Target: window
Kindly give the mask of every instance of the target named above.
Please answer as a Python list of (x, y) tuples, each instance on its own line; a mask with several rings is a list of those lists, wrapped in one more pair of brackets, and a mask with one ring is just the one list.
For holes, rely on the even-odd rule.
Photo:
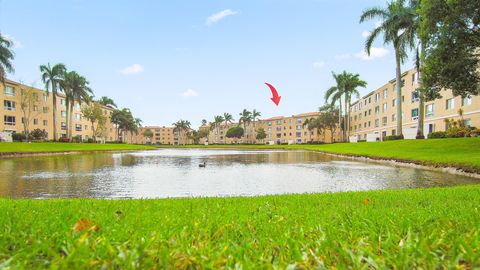
[(75, 130), (78, 131), (82, 131), (82, 125), (80, 124), (76, 124), (75, 126)]
[(386, 126), (387, 124), (387, 120), (388, 122), (387, 117), (383, 117), (382, 120), (382, 126)]
[(269, 126), (273, 125), (271, 124), (273, 123), (269, 121), (267, 124)]
[(33, 95), (34, 101), (38, 101), (38, 94), (34, 93)]
[(375, 96), (375, 103), (378, 103), (380, 99), (380, 93), (376, 93)]
[(43, 126), (47, 126), (47, 120), (43, 120)]
[(35, 124), (33, 125), (38, 125), (38, 119), (34, 119), (33, 123)]
[(279, 132), (282, 130), (281, 127), (276, 127), (276, 131)]
[(393, 99), (392, 102), (392, 107), (395, 107), (396, 99)]
[(367, 105), (367, 99), (364, 100), (364, 105)]
[(277, 126), (278, 125), (281, 125), (283, 123), (281, 122), (283, 121), (280, 120), (276, 121)]
[(376, 119), (375, 122), (375, 127), (379, 127), (379, 119)]
[(34, 112), (38, 112), (38, 106), (34, 106), (33, 109)]
[(368, 127), (367, 126), (367, 122), (364, 123), (364, 128)]
[(65, 99), (61, 99), (60, 102), (62, 106), (66, 106), (66, 100)]
[(10, 116), (4, 115), (4, 125), (15, 125), (16, 123), (16, 121), (15, 116)]
[(43, 107), (43, 113), (48, 113), (48, 107)]
[(446, 108), (447, 110), (452, 109), (454, 109), (454, 98), (450, 98), (452, 99), (447, 99), (446, 102)]
[(75, 117), (76, 121), (81, 121), (81, 114), (75, 114)]
[(467, 97), (462, 98), (462, 106), (467, 106), (472, 104), (472, 98), (471, 96), (467, 96)]
[(368, 111), (368, 115), (371, 115), (371, 111), (373, 110), (369, 109)]
[(386, 112), (387, 110), (387, 103), (384, 103), (382, 108), (382, 112)]
[(61, 116), (62, 118), (66, 118), (67, 114), (67, 112), (65, 111), (61, 111)]
[(368, 121), (368, 127), (371, 127), (371, 121)]
[(301, 130), (302, 129), (302, 125), (297, 125), (296, 128), (297, 130)]
[(302, 133), (300, 132), (296, 132), (296, 137), (301, 137), (302, 135)]
[(43, 101), (46, 102), (47, 102), (47, 95), (45, 94), (43, 94)]
[(13, 101), (8, 100), (4, 100), (4, 109), (10, 111), (15, 111), (15, 102)]
[(66, 130), (67, 128), (66, 122), (61, 122), (61, 128), (62, 130)]
[(378, 115), (380, 110), (378, 105), (377, 107), (376, 105), (375, 110), (375, 115)]
[(419, 94), (417, 90), (416, 90), (412, 92), (411, 101), (412, 103), (420, 101), (419, 100)]
[(417, 108), (411, 110), (411, 114), (412, 120), (417, 120), (418, 118), (419, 113), (419, 109)]
[(371, 101), (371, 97), (368, 98), (368, 102), (370, 105)]
[(383, 98), (386, 99), (387, 99), (388, 95), (388, 89), (384, 89), (383, 92)]
[(391, 116), (392, 122), (394, 122), (396, 121), (396, 114), (392, 114), (392, 118)]
[(434, 114), (434, 104), (430, 104), (426, 105), (426, 112), (425, 116), (428, 117), (432, 117)]
[(75, 106), (77, 110), (80, 110), (81, 108), (80, 103), (76, 103), (76, 106)]
[(364, 113), (365, 118), (366, 117), (368, 112), (366, 110)]
[(4, 94), (7, 96), (15, 96), (15, 89), (13, 87), (7, 86), (4, 89)]
[(297, 118), (299, 119), (296, 119), (297, 123), (302, 123), (302, 119), (301, 118)]
[(394, 128), (392, 131), (392, 136), (395, 136), (396, 134), (396, 130)]

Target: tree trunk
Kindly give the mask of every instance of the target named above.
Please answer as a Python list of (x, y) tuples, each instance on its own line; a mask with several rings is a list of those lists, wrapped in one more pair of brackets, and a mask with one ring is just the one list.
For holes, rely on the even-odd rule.
[(395, 52), (396, 56), (396, 103), (397, 109), (396, 107), (397, 125), (397, 130), (396, 135), (401, 136), (403, 135), (402, 128), (402, 102), (401, 97), (402, 99), (401, 88), (401, 63), (400, 59), (399, 50), (396, 48)]
[(92, 135), (94, 143), (96, 142), (96, 137), (95, 132), (94, 121), (91, 121), (92, 125)]
[(424, 44), (422, 41), (420, 45), (421, 47), (421, 54), (419, 58), (419, 66), (417, 70), (417, 76), (418, 74), (417, 80), (420, 86), (419, 97), (419, 104), (418, 121), (417, 134), (417, 138), (424, 138), (424, 120), (425, 114), (424, 116), (425, 104), (425, 89), (423, 88), (423, 84), (421, 80), (421, 71), (423, 67), (423, 58), (425, 54)]
[(73, 101), (70, 105), (70, 111), (68, 116), (69, 118), (69, 124), (68, 128), (69, 132), (69, 139), (71, 142), (73, 134), (72, 125), (72, 118), (74, 103)]
[(56, 115), (57, 117), (56, 100), (56, 87), (53, 86), (53, 84), (52, 83), (52, 88), (53, 108), (53, 140), (56, 141), (58, 140), (57, 132)]
[(341, 97), (339, 100), (339, 124), (338, 126), (342, 132), (341, 131), (340, 137), (340, 139), (343, 143), (344, 139), (344, 136), (343, 131), (344, 133), (342, 126), (342, 106)]

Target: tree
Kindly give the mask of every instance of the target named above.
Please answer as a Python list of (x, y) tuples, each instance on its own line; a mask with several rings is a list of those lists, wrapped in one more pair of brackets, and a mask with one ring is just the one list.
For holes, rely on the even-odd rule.
[[(107, 119), (103, 112), (102, 108), (100, 104), (95, 102), (91, 102), (91, 103), (86, 105), (82, 107), (81, 111), (84, 118), (85, 118), (91, 122), (91, 126), (92, 132), (93, 140), (95, 143), (98, 135), (99, 135), (103, 128), (100, 126), (104, 126), (106, 123)], [(95, 128), (95, 123), (97, 123), (97, 127), (96, 126)], [(98, 129), (96, 128), (101, 127)]]
[[(224, 113), (223, 118), (224, 118), (225, 126), (225, 130), (227, 129), (229, 124), (230, 124), (234, 121), (233, 116), (229, 113)], [(225, 145), (226, 143), (226, 138), (227, 138), (225, 135), (224, 140)]]
[[(173, 124), (173, 125), (176, 131), (178, 132), (179, 140), (178, 144), (182, 143), (182, 141), (184, 146), (186, 143), (186, 139), (188, 139), (188, 131), (189, 131), (191, 127), (191, 123), (188, 121), (184, 120), (180, 120)], [(186, 138), (184, 140), (183, 137), (184, 133), (186, 136)]]
[(433, 95), (438, 95), (442, 89), (451, 89), (454, 95), (458, 95), (464, 97), (470, 95), (478, 95), (480, 91), (480, 1), (462, 0), (453, 1), (441, 0), (421, 0), (418, 11), (420, 20), (420, 39), (424, 40), (425, 44), (424, 67), (422, 71), (422, 80), (425, 86), (432, 89)]
[(202, 126), (206, 126), (208, 123), (209, 122), (205, 119), (201, 119), (203, 120), (201, 122)]
[(401, 64), (406, 60), (408, 47), (412, 47), (412, 40), (407, 31), (405, 31), (415, 20), (415, 10), (410, 6), (406, 5), (406, 0), (395, 0), (390, 2), (386, 8), (372, 8), (365, 10), (361, 16), (360, 21), (361, 23), (367, 20), (378, 19), (382, 21), (370, 34), (367, 38), (365, 44), (365, 50), (369, 56), (374, 40), (383, 32), (384, 40), (384, 44), (392, 43), (395, 51), (396, 69), (396, 82), (395, 86), (396, 96), (397, 134), (402, 137), (402, 111), (401, 100), (402, 96), (401, 91), (402, 84), (401, 79)]
[(226, 137), (230, 138), (234, 138), (238, 139), (242, 137), (244, 134), (244, 129), (242, 127), (238, 126), (234, 126), (234, 127), (229, 128), (227, 132), (226, 133)]
[(147, 142), (150, 143), (151, 143), (151, 139), (153, 138), (154, 134), (152, 130), (151, 129), (148, 129), (144, 130), (144, 131), (142, 135), (147, 138)]
[[(336, 86), (333, 86), (328, 89), (325, 94), (325, 101), (333, 106), (337, 103), (339, 104), (339, 115), (338, 124), (341, 129), (342, 129), (341, 136), (341, 140), (344, 141), (346, 136), (345, 132), (347, 132), (348, 128), (349, 127), (342, 126), (342, 98), (344, 98), (345, 94), (345, 87), (344, 83), (343, 78), (340, 74), (336, 74), (332, 71), (332, 76), (333, 76), (336, 82)], [(347, 104), (345, 101), (345, 112), (347, 112)], [(346, 125), (346, 121), (343, 121), (343, 124)]]
[(113, 99), (110, 98), (105, 96), (102, 96), (98, 101), (101, 105), (108, 106), (112, 107), (117, 108), (117, 106), (113, 100)]
[[(38, 95), (32, 87), (26, 87), (21, 84), (20, 90), (21, 94), (20, 107), (23, 116), (22, 118), (22, 122), (24, 130), (24, 133), (27, 139), (30, 132), (29, 127), (30, 129), (30, 122), (32, 117), (36, 117), (41, 113), (38, 109)], [(37, 107), (37, 109), (35, 112), (35, 107)]]
[(214, 122), (213, 122), (216, 133), (215, 143), (219, 143), (217, 141), (217, 136), (220, 136), (220, 127), (224, 121), (224, 120), (223, 116), (219, 115), (214, 117)]
[(253, 109), (252, 114), (253, 131), (254, 135), (251, 137), (256, 138), (256, 133), (255, 135), (256, 130), (256, 126), (255, 123), (257, 119), (258, 121), (260, 116), (261, 118), (261, 113), (255, 109)]
[(326, 129), (330, 130), (331, 134), (331, 141), (333, 144), (334, 140), (334, 135), (339, 125), (337, 122), (339, 113), (339, 109), (334, 106), (333, 107), (330, 103), (319, 108), (320, 114), (318, 118), (319, 124), (325, 128)]
[(11, 49), (12, 45), (13, 45), (11, 41), (6, 38), (0, 33), (0, 81), (4, 86), (5, 84), (6, 74), (7, 72), (11, 73), (15, 72), (11, 61), (13, 60), (14, 56), (13, 52)]
[(239, 114), (240, 116), (239, 121), (239, 125), (243, 124), (244, 136), (244, 138), (246, 134), (246, 138), (244, 142), (244, 143), (248, 141), (248, 135), (246, 131), (247, 126), (252, 120), (252, 113), (246, 109), (245, 109)]
[(267, 137), (267, 135), (265, 131), (264, 128), (259, 128), (257, 131), (256, 138), (257, 140), (261, 140), (263, 144), (263, 140)]
[(60, 85), (63, 81), (63, 77), (66, 70), (65, 65), (61, 64), (57, 64), (51, 67), (49, 63), (46, 65), (40, 65), (40, 71), (42, 74), (42, 80), (45, 85), (47, 95), (49, 95), (51, 89), (52, 94), (52, 98), (53, 102), (52, 101), (53, 115), (53, 135), (54, 141), (58, 141), (57, 126), (56, 120), (57, 118), (57, 111), (56, 113), (57, 103), (56, 98), (60, 90), (61, 92), (61, 85)]

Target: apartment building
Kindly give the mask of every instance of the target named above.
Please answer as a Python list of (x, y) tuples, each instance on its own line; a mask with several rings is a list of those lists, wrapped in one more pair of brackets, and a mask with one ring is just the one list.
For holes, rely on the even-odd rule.
[[(395, 80), (391, 80), (386, 84), (375, 90), (369, 93), (351, 105), (350, 126), (350, 141), (365, 140), (373, 141), (378, 140), (383, 140), (384, 136), (397, 135), (396, 124), (396, 103)], [(454, 96), (450, 90), (441, 91), (442, 98), (431, 101), (425, 103), (424, 131), (425, 135), (437, 131), (446, 131), (445, 118), (460, 120), (459, 109), (463, 109), (463, 120), (466, 126), (471, 126), (480, 127), (480, 96), (471, 96), (463, 98), (459, 96)], [(406, 139), (411, 139), (415, 138), (418, 125), (419, 107), (419, 99), (416, 90), (419, 86), (419, 74), (414, 68), (402, 74), (402, 99), (401, 103), (402, 109), (402, 131)]]
[[(48, 94), (46, 91), (9, 80), (4, 85), (0, 84), (0, 99), (4, 106), (0, 110), (0, 132), (23, 133), (26, 126), (29, 131), (36, 129), (45, 130), (47, 133), (47, 139), (52, 140), (54, 137), (53, 132), (53, 111), (52, 107), (53, 101), (53, 97), (52, 93)], [(71, 117), (71, 125), (72, 137), (79, 136), (83, 141), (93, 137), (93, 131), (91, 122), (84, 118), (81, 112), (82, 105), (76, 102), (73, 107), (73, 111)], [(56, 131), (58, 138), (67, 136), (67, 112), (65, 96), (59, 93), (56, 99), (56, 110), (57, 112), (56, 119), (57, 126)], [(113, 110), (112, 108), (106, 106), (102, 106), (102, 110), (107, 117), (106, 129), (99, 140), (112, 141), (116, 139), (116, 128), (110, 121), (110, 116)], [(33, 100), (28, 100), (26, 92), (33, 96)]]
[[(140, 128), (136, 134), (134, 133), (130, 141), (128, 138), (129, 135), (127, 134), (126, 142), (140, 144), (146, 144), (169, 145), (175, 145), (192, 144), (193, 142), (187, 135), (185, 131), (180, 132), (173, 127), (157, 126), (146, 126)], [(154, 136), (150, 138), (143, 135), (146, 130), (151, 130)]]

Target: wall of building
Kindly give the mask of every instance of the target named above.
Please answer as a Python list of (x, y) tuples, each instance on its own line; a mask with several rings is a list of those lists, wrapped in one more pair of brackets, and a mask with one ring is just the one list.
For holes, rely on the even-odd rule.
[[(350, 128), (350, 136), (354, 136), (362, 140), (366, 139), (368, 134), (378, 134), (380, 139), (386, 136), (397, 134), (396, 127), (396, 103), (395, 81), (394, 79), (381, 87), (371, 92), (351, 105)], [(460, 120), (459, 109), (463, 109), (463, 118), (466, 124), (475, 127), (480, 127), (480, 96), (473, 96), (465, 99), (459, 96), (455, 97), (449, 89), (441, 92), (442, 98), (425, 103), (424, 131), (425, 135), (435, 131), (446, 131), (445, 118)], [(401, 89), (402, 93), (402, 97), (403, 131), (404, 134), (417, 129), (418, 125), (419, 100), (415, 90), (419, 87), (419, 76), (415, 69), (411, 69), (403, 74), (402, 78), (403, 84)]]

